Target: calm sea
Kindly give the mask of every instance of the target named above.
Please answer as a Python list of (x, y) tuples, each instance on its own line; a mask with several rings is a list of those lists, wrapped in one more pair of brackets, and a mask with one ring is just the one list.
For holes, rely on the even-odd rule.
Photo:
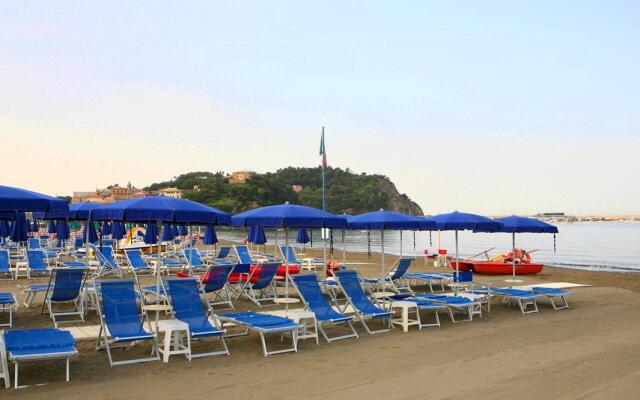
[[(555, 253), (553, 235), (547, 234), (516, 234), (516, 246), (528, 250), (539, 249), (531, 255), (533, 260), (558, 267), (609, 271), (640, 271), (640, 222), (621, 223), (607, 222), (582, 222), (578, 223), (562, 223), (557, 225), (560, 232), (556, 237), (556, 248)], [(508, 251), (511, 247), (511, 235), (503, 233), (487, 234), (464, 231), (459, 233), (460, 253), (463, 258), (494, 247), (490, 255)], [(438, 233), (421, 232), (415, 233), (415, 248), (413, 232), (403, 232), (402, 251), (405, 255), (422, 255), (425, 248), (431, 252), (437, 251)], [(367, 231), (346, 231), (344, 243), (347, 251), (367, 252)], [(386, 231), (385, 236), (385, 251), (389, 253), (400, 254), (400, 234), (396, 231)], [(440, 232), (440, 247), (448, 250), (450, 255), (455, 255), (454, 232)], [(247, 234), (237, 229), (229, 230), (222, 228), (218, 230), (218, 236), (225, 239), (239, 241), (245, 238)], [(371, 231), (371, 251), (380, 252), (380, 231)], [(342, 251), (342, 233), (337, 230), (334, 234), (334, 251)], [(321, 248), (320, 232), (313, 230), (314, 248)], [(275, 231), (266, 230), (268, 243), (273, 244), (275, 237)], [(277, 232), (279, 242), (284, 243), (284, 231)], [(290, 241), (295, 242), (295, 231), (290, 233)]]

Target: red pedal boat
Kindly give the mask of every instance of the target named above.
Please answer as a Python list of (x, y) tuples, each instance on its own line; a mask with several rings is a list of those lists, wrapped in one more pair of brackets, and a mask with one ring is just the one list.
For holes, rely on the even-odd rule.
[[(492, 261), (461, 260), (459, 264), (460, 271), (472, 271), (476, 273), (490, 275), (511, 275), (513, 266), (512, 261), (512, 252), (494, 257)], [(529, 253), (521, 249), (516, 249), (516, 254), (515, 275), (529, 275), (538, 273), (542, 271), (544, 264), (540, 263), (532, 263)], [(456, 264), (455, 259), (450, 259), (451, 268), (456, 269)]]

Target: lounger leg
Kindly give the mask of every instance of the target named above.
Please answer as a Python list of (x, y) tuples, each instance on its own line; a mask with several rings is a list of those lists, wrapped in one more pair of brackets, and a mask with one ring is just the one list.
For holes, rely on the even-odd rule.
[(69, 382), (70, 380), (70, 359), (68, 358), (66, 358), (66, 382)]
[(14, 388), (17, 389), (18, 389), (19, 385), (18, 384), (18, 377), (19, 365), (18, 361), (14, 361), (15, 367), (15, 377)]

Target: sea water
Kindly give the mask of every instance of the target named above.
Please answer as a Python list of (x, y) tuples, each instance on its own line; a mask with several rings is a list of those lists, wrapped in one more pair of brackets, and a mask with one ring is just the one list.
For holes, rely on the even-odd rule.
[[(640, 271), (640, 222), (580, 222), (557, 224), (560, 233), (556, 235), (555, 250), (553, 234), (516, 234), (516, 247), (532, 251), (532, 260), (552, 266), (567, 268), (612, 271)], [(425, 250), (432, 254), (440, 247), (447, 250), (450, 255), (455, 256), (454, 231), (432, 232), (416, 232), (414, 245), (414, 233), (406, 230), (402, 235), (402, 254), (407, 255), (423, 256)], [(475, 233), (462, 230), (459, 234), (459, 253), (462, 258), (496, 247), (488, 253), (491, 256), (510, 251), (512, 244), (512, 235), (505, 233)], [(380, 231), (347, 231), (344, 236), (344, 246), (347, 251), (360, 252), (367, 252), (370, 246), (372, 252), (380, 252)], [(396, 231), (384, 231), (385, 252), (398, 255), (401, 253), (400, 242), (400, 233)], [(241, 242), (246, 236), (246, 232), (239, 229), (230, 229), (219, 228), (218, 233), (221, 238)], [(333, 234), (333, 250), (341, 253), (343, 246), (342, 231), (335, 230)], [(323, 248), (319, 230), (313, 230), (313, 248)], [(276, 237), (276, 230), (266, 230), (268, 244), (274, 244)], [(297, 230), (292, 229), (289, 236), (290, 243), (299, 246), (295, 241)], [(284, 230), (277, 230), (278, 243), (284, 244)], [(486, 259), (482, 254), (477, 260)], [(330, 246), (329, 239), (326, 246)], [(339, 258), (340, 254), (334, 256)]]

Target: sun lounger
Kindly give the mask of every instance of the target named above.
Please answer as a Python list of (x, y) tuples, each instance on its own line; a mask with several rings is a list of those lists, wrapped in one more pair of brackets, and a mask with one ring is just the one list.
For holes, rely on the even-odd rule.
[[(157, 339), (156, 334), (152, 332), (149, 321), (145, 313), (140, 316), (137, 303), (137, 295), (134, 288), (135, 282), (131, 280), (109, 280), (105, 281), (96, 281), (95, 283), (102, 300), (97, 302), (98, 313), (100, 317), (100, 330), (97, 345), (97, 349), (106, 349), (110, 366), (152, 361), (160, 360), (157, 348)], [(130, 359), (119, 361), (113, 361), (111, 352), (112, 348), (121, 347), (128, 348), (141, 342), (152, 342), (152, 358)], [(146, 321), (148, 331), (143, 329)]]
[(113, 256), (114, 252), (112, 247), (103, 245), (99, 247), (94, 245), (90, 245), (93, 250), (99, 263), (98, 268), (96, 272), (96, 277), (106, 277), (112, 275), (121, 278), (122, 276), (122, 271), (119, 265)]
[(387, 286), (396, 293), (406, 292), (413, 293), (405, 276), (414, 259), (415, 258), (399, 258), (396, 265), (382, 278), (364, 278), (364, 282), (375, 285), (380, 290), (384, 290)]
[[(543, 295), (548, 298), (554, 310), (559, 310), (569, 308), (566, 296), (573, 294), (573, 292), (561, 289), (554, 288), (538, 287), (532, 287), (531, 290), (535, 293)], [(555, 304), (557, 300), (559, 300), (559, 304)]]
[[(247, 335), (249, 331), (257, 332), (260, 336), (264, 356), (289, 352), (297, 352), (297, 339), (299, 329), (303, 328), (303, 325), (295, 323), (291, 320), (283, 317), (263, 314), (250, 311), (248, 312), (230, 313), (222, 314), (218, 316), (224, 327), (224, 323), (231, 323), (245, 328), (245, 332), (241, 334), (228, 334), (224, 337), (231, 337)], [(284, 349), (268, 351), (266, 341), (266, 334), (278, 334), (282, 335), (288, 333), (292, 338), (292, 346)]]
[(434, 319), (433, 322), (422, 323), (422, 318), (418, 315), (418, 320), (420, 328), (425, 327), (440, 327), (440, 320), (438, 312), (441, 311), (449, 312), (448, 306), (444, 303), (424, 298), (420, 298), (412, 295), (399, 295), (392, 297), (392, 301), (407, 301), (415, 304), (418, 309), (418, 312), (423, 311), (433, 311), (434, 315)]
[[(443, 304), (447, 306), (446, 310), (453, 323), (468, 321), (472, 321), (474, 315), (482, 313), (481, 307), (481, 303), (465, 297), (449, 295), (421, 294), (417, 294), (413, 297), (420, 300), (427, 300)], [(461, 320), (456, 320), (455, 316), (455, 312), (463, 313), (468, 317)]]
[[(172, 307), (176, 319), (188, 324), (190, 337), (187, 341), (189, 362), (194, 358), (215, 355), (230, 355), (223, 336), (224, 331), (220, 327), (212, 325), (208, 317), (212, 319), (215, 324), (218, 324), (217, 318), (210, 307), (207, 307), (207, 313), (204, 312), (197, 280), (193, 279), (174, 278), (167, 280)], [(202, 339), (209, 337), (215, 337), (220, 341), (224, 349), (223, 351), (207, 352), (194, 354), (192, 351), (191, 341)]]
[(437, 284), (441, 287), (440, 291), (444, 291), (445, 287), (445, 283), (450, 281), (453, 279), (453, 275), (448, 273), (438, 273), (416, 272), (409, 272), (405, 274), (405, 278), (411, 282), (415, 282), (414, 286), (418, 284), (418, 282), (425, 284), (429, 286), (431, 292), (434, 292), (433, 284)]
[(529, 290), (524, 290), (509, 288), (484, 288), (472, 290), (475, 293), (487, 293), (489, 296), (494, 295), (502, 296), (504, 304), (517, 304), (522, 314), (538, 313), (539, 311), (536, 300), (544, 295)]
[[(53, 288), (50, 281), (48, 290), (45, 295), (45, 299), (50, 316), (54, 322), (54, 326), (57, 328), (59, 323), (84, 322), (84, 300), (82, 294), (86, 277), (85, 270), (80, 268), (66, 268), (62, 269), (58, 269), (54, 272), (55, 277)], [(57, 311), (54, 309), (56, 304), (61, 304), (70, 302), (73, 308), (71, 311)], [(78, 319), (61, 321), (56, 318), (78, 315)]]
[(15, 271), (12, 270), (10, 262), (10, 258), (9, 251), (3, 248), (0, 252), (0, 275), (8, 279), (15, 279)]
[[(369, 334), (373, 334), (390, 331), (390, 318), (392, 313), (382, 309), (373, 304), (364, 291), (360, 284), (360, 280), (355, 270), (343, 270), (335, 272), (339, 284), (349, 303), (355, 312), (356, 316)], [(378, 330), (371, 330), (365, 320), (367, 319), (381, 319), (386, 328)]]
[(50, 271), (47, 264), (46, 260), (46, 256), (43, 250), (27, 250), (27, 277), (31, 278), (31, 273), (50, 274)]
[[(249, 274), (239, 288), (239, 292), (236, 298), (243, 294), (250, 300), (259, 306), (262, 306), (262, 302), (273, 301), (277, 295), (275, 290), (274, 279), (281, 263), (265, 263), (258, 266), (249, 266)], [(245, 264), (239, 264), (234, 270), (235, 273), (240, 266)]]
[[(129, 250), (125, 250), (125, 254), (130, 267), (134, 275), (134, 278), (137, 286), (145, 297), (148, 295), (158, 296), (158, 288), (157, 284), (143, 286), (140, 282), (140, 277), (145, 275), (149, 276), (155, 274), (155, 268), (148, 264), (144, 258), (141, 249), (131, 249)], [(166, 291), (163, 285), (160, 285), (160, 290), (159, 297), (166, 303), (167, 300)]]
[(15, 366), (14, 388), (19, 388), (19, 363), (26, 362), (59, 359), (66, 359), (66, 381), (68, 382), (70, 378), (70, 358), (77, 356), (78, 352), (75, 346), (75, 341), (69, 332), (51, 328), (45, 328), (43, 329), (35, 329), (13, 330), (7, 331), (0, 335), (1, 342), (0, 347), (5, 382), (5, 386), (10, 387), (7, 361), (12, 361)]
[(203, 269), (210, 265), (201, 258), (199, 251), (194, 247), (189, 247), (182, 250), (184, 258), (187, 262), (187, 266), (189, 266), (193, 269)]
[(14, 294), (9, 292), (0, 292), (0, 312), (4, 312), (9, 314), (8, 323), (0, 323), (0, 328), (5, 326), (12, 327), (13, 310), (14, 312), (17, 308), (17, 301)]
[[(337, 312), (329, 303), (323, 293), (316, 275), (314, 274), (299, 274), (291, 277), (293, 282), (299, 293), (307, 309), (315, 313), (316, 319), (318, 323), (318, 328), (327, 342), (343, 339), (359, 337), (352, 324), (353, 317)], [(335, 337), (330, 337), (325, 333), (324, 325), (340, 325), (345, 324), (352, 333)]]

